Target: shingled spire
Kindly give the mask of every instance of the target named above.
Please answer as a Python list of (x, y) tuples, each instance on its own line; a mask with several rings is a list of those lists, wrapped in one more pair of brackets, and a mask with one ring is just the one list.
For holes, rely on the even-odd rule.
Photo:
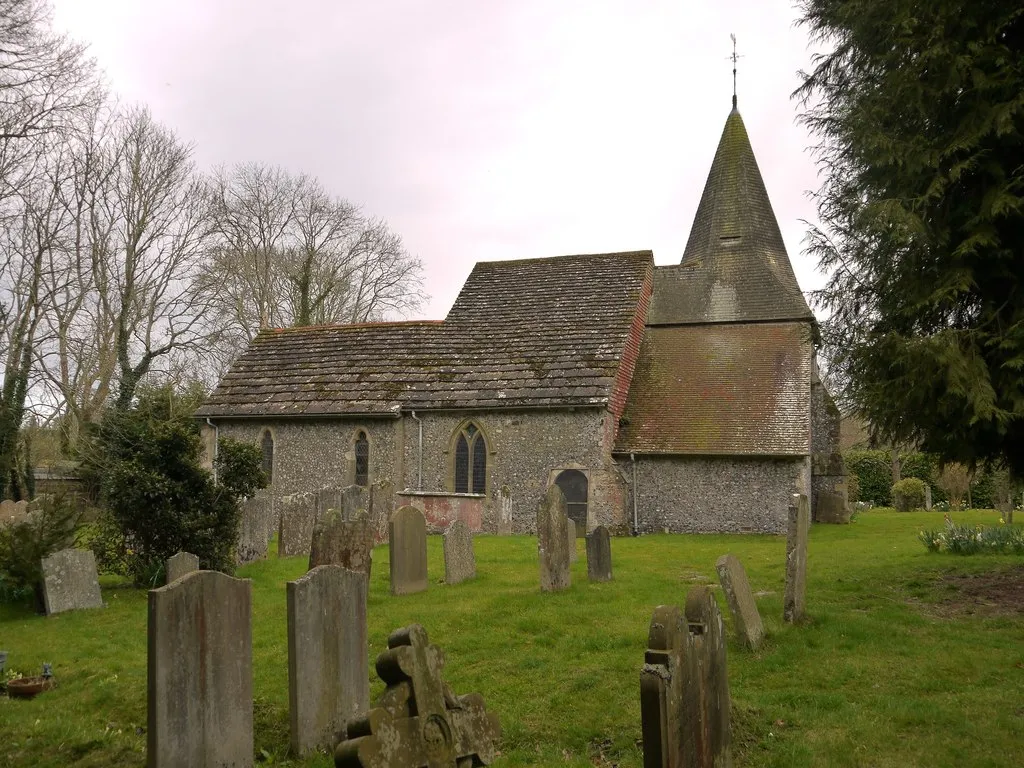
[(675, 309), (662, 322), (766, 321), (771, 320), (812, 319), (812, 315), (797, 282), (750, 143), (740, 114), (734, 106), (728, 117), (695, 217), (677, 277), (684, 295), (662, 296)]

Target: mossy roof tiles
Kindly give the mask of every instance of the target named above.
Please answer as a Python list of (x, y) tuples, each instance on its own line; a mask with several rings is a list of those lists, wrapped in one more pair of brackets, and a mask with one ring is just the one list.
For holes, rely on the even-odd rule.
[(805, 322), (750, 324), (726, 324), (646, 329), (628, 400), (616, 442), (617, 453), (715, 455), (807, 455), (810, 442), (810, 324)]
[(608, 402), (646, 277), (653, 266), (650, 251), (477, 263), (445, 321), (365, 324), (263, 331), (227, 373), (197, 415), (216, 417), (397, 414), (400, 409), (480, 409), (558, 406), (603, 406)]

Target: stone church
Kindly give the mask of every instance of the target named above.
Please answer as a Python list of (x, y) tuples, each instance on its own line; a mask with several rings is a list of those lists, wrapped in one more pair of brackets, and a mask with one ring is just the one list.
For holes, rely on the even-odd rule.
[(846, 506), (843, 467), (838, 454), (839, 414), (816, 373), (816, 322), (798, 285), (740, 114), (733, 103), (679, 265), (655, 266), (650, 250), (477, 263), (444, 321), (393, 322), (265, 330), (258, 335), (198, 412), (212, 444), (218, 434), (262, 445), (272, 497), (353, 484), (366, 486), (378, 518), (404, 503), (419, 506), (436, 527), (458, 517), (482, 532), (531, 532), (538, 503), (551, 483), (561, 486), (580, 531), (603, 524), (615, 532), (784, 532), (791, 493), (808, 493), (815, 509)]

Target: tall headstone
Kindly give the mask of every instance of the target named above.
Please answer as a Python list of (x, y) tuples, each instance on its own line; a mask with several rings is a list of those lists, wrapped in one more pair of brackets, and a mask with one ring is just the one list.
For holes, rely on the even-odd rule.
[(732, 766), (731, 745), (731, 703), (727, 673), (726, 645), (723, 620), (713, 593), (709, 587), (702, 586), (691, 589), (687, 597), (685, 612), (690, 633), (693, 637), (695, 654), (699, 660), (701, 737), (698, 741), (699, 766), (720, 767)]
[(786, 577), (784, 597), (784, 620), (792, 623), (801, 621), (804, 617), (806, 605), (806, 577), (809, 519), (808, 498), (802, 494), (793, 494), (789, 512), (786, 552)]
[(612, 580), (612, 565), (610, 541), (610, 536), (605, 526), (597, 526), (586, 538), (586, 546), (588, 577), (591, 581), (605, 582)]
[(395, 596), (427, 590), (426, 522), (423, 514), (416, 508), (409, 506), (403, 506), (396, 511), (389, 522), (389, 541), (391, 592)]
[(165, 565), (166, 577), (166, 583), (169, 584), (187, 574), (199, 570), (199, 559), (196, 555), (186, 552), (179, 552), (166, 561)]
[(566, 522), (566, 528), (567, 550), (569, 554), (570, 563), (575, 563), (578, 559), (578, 554), (576, 546), (576, 522), (571, 518), (567, 517)]
[(932, 490), (930, 485), (926, 483), (925, 486), (925, 511), (931, 511), (933, 506), (932, 494)]
[(268, 547), (273, 535), (279, 531), (279, 519), (274, 497), (266, 493), (261, 493), (256, 496), (245, 500), (242, 504), (238, 539), (236, 545), (236, 557), (239, 565), (266, 558), (268, 553)]
[(537, 520), (537, 529), (540, 572), (541, 591), (557, 591), (568, 588), (571, 583), (570, 560), (565, 496), (557, 485), (553, 485), (548, 488), (545, 498), (538, 507)]
[(476, 577), (472, 532), (463, 520), (456, 520), (448, 527), (443, 536), (443, 546), (445, 566), (445, 583), (451, 585)]
[(253, 766), (253, 715), (251, 617), (251, 582), (213, 571), (196, 571), (162, 588), (149, 591), (148, 622), (148, 703), (147, 764), (149, 768), (177, 768), (191, 765), (197, 768), (244, 767)]
[(734, 620), (737, 634), (741, 642), (753, 651), (760, 646), (764, 633), (763, 624), (743, 565), (733, 554), (727, 554), (720, 557), (716, 563), (716, 570)]
[(429, 643), (426, 631), (419, 624), (394, 631), (388, 640), (388, 649), (377, 658), (376, 669), (387, 688), (367, 716), (349, 724), (347, 731), (348, 739), (337, 745), (334, 764), (339, 768), (448, 768), (490, 765), (497, 756), (500, 728), (497, 717), (485, 710), (483, 698), (479, 694), (455, 695), (442, 679), (444, 655), (440, 648)]
[(65, 549), (42, 559), (42, 570), (45, 608), (47, 615), (73, 610), (103, 607), (95, 558), (92, 550)]
[(300, 493), (280, 499), (279, 556), (288, 556), (309, 555), (313, 529), (315, 522), (318, 503), (316, 495), (312, 493)]
[(320, 516), (313, 529), (309, 561), (309, 569), (324, 565), (335, 565), (364, 574), (369, 579), (371, 572), (374, 535), (366, 514), (346, 520), (343, 511), (330, 509)]
[(366, 714), (369, 704), (368, 644), (366, 603), (367, 597), (367, 576), (333, 565), (315, 567), (298, 580), (287, 583), (289, 698), (292, 752), (300, 756), (319, 749), (333, 749), (345, 736), (345, 724)]

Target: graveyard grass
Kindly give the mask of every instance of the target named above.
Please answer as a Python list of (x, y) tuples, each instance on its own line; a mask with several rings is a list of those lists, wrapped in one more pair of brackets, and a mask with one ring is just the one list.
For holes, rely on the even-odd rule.
[[(715, 560), (726, 551), (738, 555), (745, 567), (768, 633), (764, 644), (755, 654), (739, 648), (721, 591), (715, 589), (726, 618), (735, 757), (737, 766), (1016, 766), (1024, 750), (1024, 615), (982, 604), (964, 610), (950, 576), (1015, 569), (1017, 585), (1024, 581), (1024, 558), (1006, 555), (962, 557), (927, 553), (916, 537), (922, 527), (941, 525), (941, 514), (869, 511), (847, 526), (814, 525), (810, 534), (807, 623), (795, 627), (782, 623), (784, 536), (654, 536), (612, 539), (614, 582), (588, 583), (583, 540), (567, 592), (540, 594), (535, 539), (528, 537), (477, 537), (477, 579), (446, 588), (440, 536), (429, 537), (429, 591), (401, 597), (389, 596), (387, 547), (375, 549), (368, 609), (371, 665), (392, 629), (418, 621), (446, 654), (446, 678), (457, 693), (480, 691), (503, 725), (502, 766), (641, 766), (639, 676), (652, 609), (660, 603), (682, 604), (691, 585), (716, 581)], [(60, 687), (27, 703), (0, 697), (0, 766), (139, 766), (144, 764), (146, 709), (146, 593), (104, 581), (105, 609), (41, 618), (10, 606), (0, 607), (0, 648), (10, 651), (8, 668), (36, 675), (44, 661), (53, 662)], [(253, 580), (256, 764), (331, 766), (326, 754), (296, 762), (289, 757), (285, 582), (305, 573), (305, 557), (251, 563), (238, 573)], [(956, 522), (997, 524), (995, 511), (953, 513)], [(383, 689), (374, 679), (373, 697)]]

